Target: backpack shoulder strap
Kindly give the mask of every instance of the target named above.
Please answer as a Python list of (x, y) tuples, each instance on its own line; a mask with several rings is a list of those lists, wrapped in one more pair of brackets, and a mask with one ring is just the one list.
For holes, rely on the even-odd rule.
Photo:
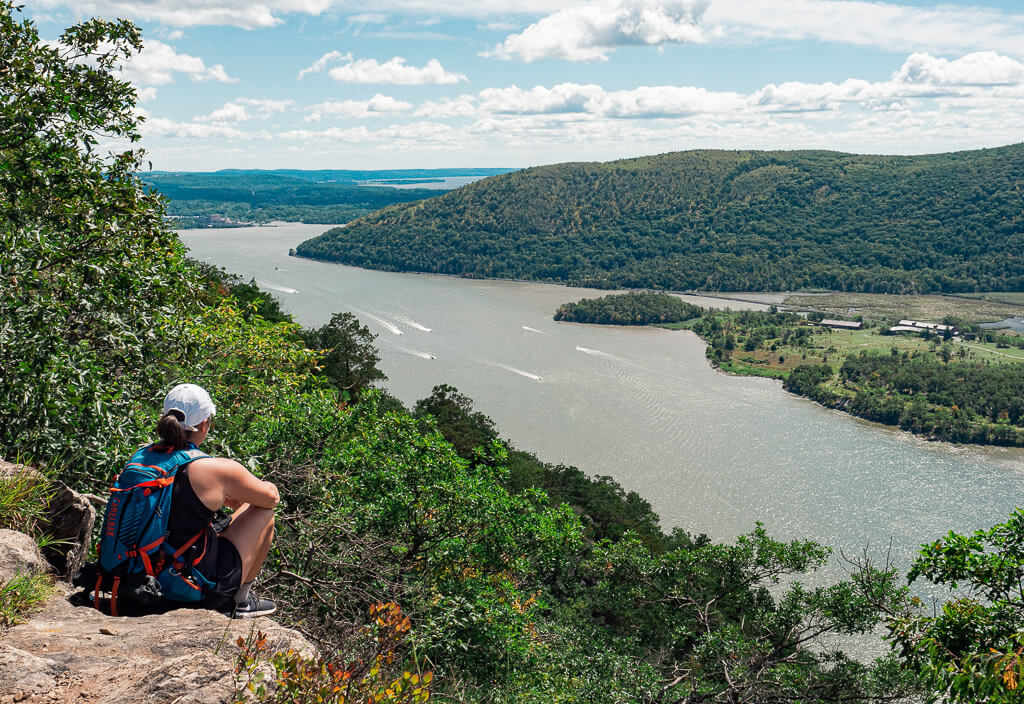
[(177, 472), (182, 467), (197, 459), (210, 457), (211, 456), (194, 447), (187, 449), (183, 449), (175, 452), (173, 457), (167, 468), (168, 473), (173, 474)]

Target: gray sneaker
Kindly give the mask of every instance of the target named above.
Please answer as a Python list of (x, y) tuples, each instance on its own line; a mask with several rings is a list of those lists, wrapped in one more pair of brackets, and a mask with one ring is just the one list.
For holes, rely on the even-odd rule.
[(245, 602), (235, 604), (233, 609), (230, 614), (231, 618), (253, 618), (270, 615), (276, 612), (276, 604), (271, 600), (259, 598), (254, 595), (250, 594)]

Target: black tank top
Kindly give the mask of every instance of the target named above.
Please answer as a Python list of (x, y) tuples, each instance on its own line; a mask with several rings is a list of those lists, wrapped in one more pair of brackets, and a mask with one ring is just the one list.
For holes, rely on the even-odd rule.
[[(172, 487), (172, 498), (170, 514), (168, 521), (168, 533), (167, 542), (177, 549), (201, 532), (214, 532), (210, 526), (215, 514), (202, 503), (193, 490), (188, 472), (190, 467), (187, 465), (178, 471)], [(198, 542), (202, 548), (203, 541), (201, 538)]]

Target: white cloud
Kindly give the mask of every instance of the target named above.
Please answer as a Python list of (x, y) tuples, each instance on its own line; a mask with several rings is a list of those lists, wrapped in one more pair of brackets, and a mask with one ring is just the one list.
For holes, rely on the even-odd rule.
[(604, 94), (604, 89), (598, 85), (584, 85), (569, 83), (557, 84), (551, 89), (538, 85), (528, 91), (513, 85), (506, 88), (491, 88), (481, 91), (479, 95), (479, 107), (486, 112), (502, 114), (537, 114), (554, 113), (593, 112), (597, 102)]
[(277, 135), (281, 139), (309, 142), (341, 142), (358, 144), (375, 143), (384, 143), (391, 147), (425, 147), (456, 144), (459, 131), (447, 124), (431, 122), (417, 122), (403, 125), (393, 125), (376, 129), (360, 126), (348, 128), (339, 128), (335, 127), (322, 130), (290, 130)]
[(619, 118), (684, 116), (705, 113), (727, 113), (739, 110), (744, 102), (739, 94), (732, 92), (709, 91), (701, 87), (679, 86), (654, 86), (614, 92), (607, 95), (601, 110), (602, 114)]
[(182, 39), (185, 36), (183, 31), (179, 29), (172, 29), (165, 27), (157, 27), (154, 31), (155, 36), (168, 41), (174, 41)]
[(628, 90), (606, 91), (602, 86), (562, 83), (549, 89), (539, 85), (527, 91), (514, 86), (502, 89), (486, 89), (479, 94), (479, 108), (485, 112), (517, 114), (585, 113), (618, 118), (641, 118), (674, 117), (703, 113), (733, 111), (745, 106), (744, 98), (737, 93), (709, 91), (703, 88), (686, 86), (643, 86)]
[(560, 10), (538, 21), (517, 34), (511, 35), (484, 55), (503, 59), (517, 58), (526, 62), (547, 58), (557, 58), (573, 61), (607, 60), (608, 53), (621, 46), (695, 42), (704, 41), (704, 35), (698, 23), (711, 0), (603, 0)]
[(500, 21), (491, 21), (478, 26), (478, 28), (493, 31), (500, 31), (505, 32), (519, 29), (521, 25), (513, 24), (515, 23)]
[(549, 88), (539, 85), (529, 89), (523, 89), (516, 86), (485, 89), (475, 96), (468, 94), (422, 104), (416, 111), (417, 115), (442, 118), (459, 117), (478, 117), (482, 115), (535, 115), (584, 114), (615, 118), (647, 118), (676, 117), (705, 113), (731, 112), (747, 107), (745, 96), (732, 92), (716, 92), (697, 87), (681, 86), (642, 86), (631, 90), (608, 91), (596, 84), (561, 83)]
[[(849, 79), (839, 84), (829, 82), (818, 84), (795, 82), (767, 85), (750, 96), (750, 104), (772, 110), (795, 111), (836, 110), (847, 104), (858, 103), (872, 110), (911, 99), (934, 98), (967, 98), (975, 102), (997, 89), (1024, 85), (1024, 63), (993, 52), (978, 52), (950, 61), (923, 53), (912, 54), (887, 82), (872, 82), (856, 79)], [(1002, 97), (1011, 97), (1004, 89)]]
[(474, 95), (461, 95), (454, 98), (444, 97), (436, 101), (427, 101), (420, 105), (415, 112), (416, 116), (439, 118), (472, 117), (478, 113)]
[(141, 52), (134, 56), (121, 67), (119, 77), (138, 86), (152, 86), (165, 85), (173, 82), (175, 73), (186, 75), (193, 81), (215, 80), (221, 82), (233, 82), (237, 80), (229, 76), (222, 65), (207, 66), (201, 58), (178, 52), (168, 44), (152, 39), (146, 42)]
[(298, 75), (298, 79), (302, 79), (306, 76), (312, 73), (320, 73), (332, 63), (338, 61), (351, 61), (352, 53), (344, 53), (337, 51), (332, 51), (323, 55), (308, 67), (301, 70)]
[(288, 13), (312, 15), (320, 15), (336, 3), (331, 0), (95, 0), (32, 0), (35, 6), (46, 9), (69, 8), (78, 16), (124, 17), (178, 27), (212, 25), (225, 25), (251, 29), (274, 26), (282, 22), (281, 15)]
[(371, 99), (363, 101), (350, 100), (342, 101), (329, 101), (317, 104), (306, 109), (310, 113), (303, 119), (308, 122), (318, 122), (325, 116), (330, 116), (346, 118), (369, 118), (408, 111), (413, 107), (411, 103), (380, 94), (375, 94)]
[(896, 51), (926, 51), (950, 53), (990, 50), (1016, 55), (1024, 54), (1024, 14), (1008, 13), (992, 8), (946, 4), (925, 7), (861, 0), (713, 0), (704, 17), (705, 24), (718, 28), (724, 36), (740, 40), (777, 39), (798, 40), (815, 40), (875, 47)]
[(229, 102), (205, 116), (195, 118), (195, 122), (204, 122), (225, 124), (229, 123), (236, 124), (256, 118), (265, 119), (276, 113), (283, 111), (293, 104), (292, 100), (255, 99), (251, 98), (239, 98)]
[[(1024, 140), (1024, 57), (1005, 52), (985, 51), (947, 55), (921, 50), (892, 63), (890, 76), (877, 81), (853, 77), (833, 82), (777, 82), (740, 93), (683, 85), (650, 85), (615, 91), (594, 83), (550, 82), (545, 85), (493, 87), (414, 103), (380, 93), (362, 100), (329, 100), (288, 113), (305, 130), (288, 123), (268, 128), (276, 134), (241, 129), (248, 120), (273, 114), (288, 107), (257, 104), (257, 99), (238, 99), (188, 123), (152, 118), (146, 125), (147, 148), (172, 150), (191, 141), (203, 144), (200, 161), (219, 147), (218, 142), (252, 147), (256, 140), (275, 139), (252, 154), (265, 154), (265, 160), (298, 159), (310, 167), (327, 165), (326, 155), (361, 154), (368, 165), (387, 162), (386, 150), (404, 150), (414, 161), (404, 163), (546, 163), (571, 159), (601, 159), (689, 148), (824, 148), (863, 152), (908, 153), (979, 147)], [(329, 52), (303, 71), (303, 75), (346, 67), (355, 72), (358, 62), (349, 53)], [(380, 77), (388, 63), (373, 62), (363, 71)], [(333, 123), (330, 117), (373, 120), (372, 124)], [(427, 151), (445, 150), (445, 159), (423, 156)], [(424, 70), (426, 66), (408, 66), (396, 56), (399, 69)]]
[(926, 53), (916, 53), (911, 55), (893, 78), (904, 83), (910, 83), (955, 86), (982, 86), (1011, 85), (1024, 83), (1024, 64), (1009, 57), (1000, 55), (993, 51), (969, 54), (953, 61), (942, 58), (933, 57)]
[(271, 140), (271, 136), (267, 131), (251, 132), (246, 132), (226, 124), (215, 124), (196, 122), (178, 122), (165, 118), (145, 116), (145, 120), (140, 127), (140, 131), (144, 137), (154, 137), (177, 138), (193, 140), (214, 139), (239, 140)]
[(893, 91), (880, 84), (875, 84), (859, 79), (849, 79), (840, 84), (829, 82), (817, 84), (798, 82), (787, 82), (780, 84), (769, 84), (751, 94), (749, 98), (749, 105), (773, 111), (790, 112), (832, 110), (839, 109), (844, 103), (872, 100), (880, 100), (893, 97)]
[(363, 12), (347, 16), (346, 26), (341, 32), (351, 32), (354, 36), (358, 36), (366, 26), (373, 25), (382, 24), (387, 21), (387, 15), (377, 12)]
[[(492, 29), (512, 30), (521, 25), (508, 20), (535, 21), (526, 31), (511, 36), (498, 49), (513, 57), (519, 51), (538, 50), (557, 55), (558, 35), (543, 36), (547, 28), (563, 26), (586, 35), (566, 35), (567, 54), (589, 53), (600, 59), (599, 36), (603, 31), (609, 49), (624, 44), (662, 44), (680, 40), (672, 34), (689, 31), (684, 21), (672, 20), (679, 7), (698, 4), (679, 0), (632, 0), (637, 23), (614, 27), (594, 8), (626, 8), (626, 0), (594, 2), (575, 0), (375, 0), (369, 12), (365, 0), (34, 0), (30, 4), (37, 17), (48, 10), (69, 9), (77, 16), (124, 17), (171, 26), (228, 25), (252, 29), (279, 25), (286, 15), (320, 16), (329, 10), (352, 13), (351, 18), (373, 20), (386, 13), (429, 17), (473, 17), (490, 24)], [(695, 30), (702, 37), (725, 37), (731, 41), (748, 42), (766, 39), (812, 40), (877, 47), (901, 52), (924, 51), (948, 55), (990, 50), (1013, 56), (1024, 55), (1024, 14), (983, 6), (984, 0), (972, 7), (938, 2), (928, 7), (873, 0), (707, 0), (708, 7)]]
[(353, 59), (352, 53), (330, 51), (298, 74), (299, 80), (311, 73), (319, 73), (332, 64), (345, 62), (328, 70), (328, 76), (339, 82), (407, 85), (450, 84), (468, 80), (464, 74), (446, 71), (437, 59), (430, 59), (424, 67), (407, 66), (403, 57), (394, 57), (383, 63), (379, 63), (376, 59)]
[[(612, 92), (598, 85), (566, 83), (550, 86), (492, 88), (420, 104), (413, 115), (455, 121), (442, 139), (430, 137), (429, 148), (496, 149), (504, 149), (509, 154), (534, 154), (539, 162), (698, 147), (761, 148), (822, 148), (903, 153), (983, 146), (1024, 140), (1024, 63), (993, 52), (982, 52), (947, 61), (924, 53), (911, 54), (888, 80), (873, 81), (851, 78), (841, 82), (769, 84), (747, 94), (685, 86), (645, 86)], [(398, 133), (378, 130), (336, 130), (303, 135), (336, 140), (380, 139)]]

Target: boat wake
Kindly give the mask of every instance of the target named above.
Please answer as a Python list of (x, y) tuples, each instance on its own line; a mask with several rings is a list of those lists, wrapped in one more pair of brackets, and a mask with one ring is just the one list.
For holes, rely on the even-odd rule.
[(425, 326), (415, 321), (410, 319), (403, 316), (394, 316), (397, 321), (410, 327), (428, 333), (432, 332), (432, 329)]
[(576, 346), (575, 349), (586, 354), (622, 363), (636, 366), (635, 363), (625, 358), (598, 350), (587, 348), (580, 346)]
[(257, 285), (273, 290), (285, 293), (292, 294), (298, 293), (297, 290), (293, 288), (281, 286), (257, 279), (256, 281)]
[(550, 333), (545, 332), (529, 326), (523, 325), (522, 329), (527, 331), (543, 335), (550, 336)]
[(402, 335), (403, 333), (401, 329), (395, 324), (380, 317), (367, 312), (356, 309), (351, 309), (360, 316), (373, 320), (391, 332), (396, 335)]
[(539, 383), (543, 381), (543, 377), (517, 368), (502, 364), (494, 364), (498, 367), (523, 377), (530, 379)]
[(408, 355), (424, 359), (433, 360), (437, 357), (429, 353), (397, 345), (392, 345), (395, 349)]

